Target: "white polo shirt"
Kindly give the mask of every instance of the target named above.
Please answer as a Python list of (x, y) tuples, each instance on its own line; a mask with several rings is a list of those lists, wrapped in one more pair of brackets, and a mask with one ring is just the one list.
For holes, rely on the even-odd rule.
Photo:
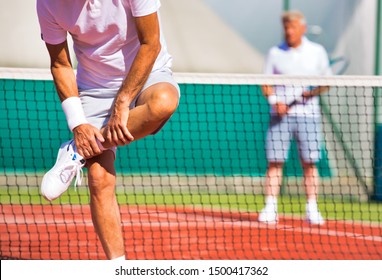
[[(305, 37), (303, 37), (302, 44), (296, 48), (290, 48), (285, 42), (279, 46), (272, 47), (269, 52), (265, 64), (265, 74), (303, 75), (331, 75), (332, 73), (327, 53), (325, 49), (320, 45), (309, 40)], [(318, 96), (311, 98), (304, 104), (299, 104), (295, 105), (289, 110), (288, 115), (301, 116), (320, 116), (319, 100)], [(275, 86), (275, 94), (277, 95), (277, 99), (286, 104), (288, 104), (302, 94), (307, 88), (297, 86), (293, 87), (279, 86)], [(271, 113), (274, 114), (273, 109), (271, 109)]]
[[(74, 49), (78, 61), (77, 72), (77, 82), (80, 90), (102, 88), (118, 89), (129, 70), (140, 46), (136, 28), (133, 18), (152, 14), (160, 9), (160, 0), (69, 0), (37, 0), (37, 9), (41, 30), (42, 39), (49, 44), (59, 44), (65, 41), (68, 33), (73, 37)], [(161, 30), (160, 34), (161, 50), (151, 72), (159, 71), (163, 69), (171, 69), (172, 59), (168, 52), (165, 40)]]

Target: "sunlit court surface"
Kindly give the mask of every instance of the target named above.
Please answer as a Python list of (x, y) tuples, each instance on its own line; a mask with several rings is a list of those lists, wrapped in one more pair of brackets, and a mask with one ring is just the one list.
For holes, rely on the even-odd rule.
[[(310, 226), (301, 219), (286, 216), (281, 218), (278, 224), (266, 225), (257, 222), (257, 214), (222, 211), (211, 211), (188, 207), (152, 206), (125, 206), (121, 209), (128, 259), (135, 260), (218, 260), (326, 260), (381, 259), (382, 243), (380, 224), (343, 221), (329, 221), (323, 226)], [(7, 223), (6, 230), (2, 220), (1, 230), (2, 234), (1, 241), (3, 257), (8, 254), (13, 258), (22, 259), (89, 260), (104, 259), (104, 253), (94, 231), (88, 206), (61, 206), (57, 205), (37, 206), (1, 206), (1, 210)]]

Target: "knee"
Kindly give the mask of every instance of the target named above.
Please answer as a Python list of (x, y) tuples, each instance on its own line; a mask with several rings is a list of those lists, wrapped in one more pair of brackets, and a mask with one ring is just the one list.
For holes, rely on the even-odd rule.
[(149, 109), (151, 113), (151, 116), (158, 120), (164, 120), (170, 118), (173, 113), (174, 113), (178, 106), (179, 101), (179, 97), (178, 92), (174, 89), (175, 90), (170, 90), (166, 89), (168, 90), (162, 90), (158, 91), (154, 94), (153, 95), (148, 105), (149, 105)]
[(115, 177), (110, 174), (104, 170), (99, 170), (98, 172), (94, 172), (91, 174), (89, 174), (89, 185), (91, 197), (97, 199), (104, 199), (111, 196), (114, 196), (115, 192), (114, 190), (115, 188)]
[(269, 162), (268, 164), (268, 168), (269, 170), (282, 169), (284, 164), (283, 162)]
[(316, 174), (314, 173), (318, 172), (315, 163), (313, 163), (303, 162), (302, 165), (304, 172), (304, 173), (309, 175), (310, 174)]

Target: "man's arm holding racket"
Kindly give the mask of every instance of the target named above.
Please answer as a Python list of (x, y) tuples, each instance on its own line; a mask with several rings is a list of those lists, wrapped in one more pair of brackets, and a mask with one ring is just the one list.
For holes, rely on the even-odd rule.
[(313, 87), (310, 89), (306, 91), (305, 91), (299, 96), (292, 101), (287, 104), (288, 107), (290, 108), (297, 104), (305, 104), (306, 102), (306, 101), (315, 96), (317, 96), (329, 90), (329, 87), (327, 86), (319, 86), (317, 87)]
[(287, 104), (284, 103), (279, 100), (278, 99), (274, 92), (273, 86), (269, 85), (263, 85), (262, 88), (263, 95), (267, 98), (269, 105), (273, 107), (274, 111), (280, 116), (283, 116), (287, 114), (290, 109), (294, 106), (298, 104), (304, 104), (309, 99), (315, 96), (317, 96), (323, 93), (328, 91), (329, 87), (327, 86), (322, 86), (314, 87), (306, 91), (302, 92), (302, 94)]
[(280, 116), (284, 116), (288, 111), (288, 105), (278, 100), (274, 90), (273, 86), (269, 85), (262, 85), (261, 87), (263, 95), (267, 100), (270, 106), (272, 106), (274, 111)]

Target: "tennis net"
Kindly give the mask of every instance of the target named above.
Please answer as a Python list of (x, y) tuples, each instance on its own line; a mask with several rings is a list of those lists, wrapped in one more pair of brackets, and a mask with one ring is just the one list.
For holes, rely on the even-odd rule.
[[(381, 144), (382, 121), (379, 117), (381, 77), (365, 76), (349, 76), (315, 77), (176, 73), (175, 77), (180, 85), (182, 96), (177, 112), (161, 132), (118, 149), (116, 162), (117, 172), (116, 190), (122, 218), (127, 258), (132, 259), (382, 259), (382, 204), (377, 202), (381, 189), (382, 174)], [(1, 68), (0, 73), (0, 202), (0, 255), (2, 259), (101, 259), (105, 258), (99, 241), (92, 226), (86, 182), (75, 190), (71, 188), (55, 202), (46, 202), (38, 192), (43, 173), (52, 167), (60, 144), (71, 138), (50, 74), (46, 70)], [(264, 206), (264, 189), (267, 166), (266, 155), (266, 136), (270, 121), (269, 106), (261, 91), (261, 85), (283, 85), (291, 88), (329, 86), (329, 90), (320, 97), (322, 131), (321, 156), (317, 166), (320, 178), (318, 207), (326, 221), (324, 225), (312, 225), (305, 221), (305, 197), (303, 185), (303, 170), (299, 161), (297, 144), (293, 141), (286, 161), (278, 205), (279, 219), (277, 224), (258, 223), (258, 214)]]

